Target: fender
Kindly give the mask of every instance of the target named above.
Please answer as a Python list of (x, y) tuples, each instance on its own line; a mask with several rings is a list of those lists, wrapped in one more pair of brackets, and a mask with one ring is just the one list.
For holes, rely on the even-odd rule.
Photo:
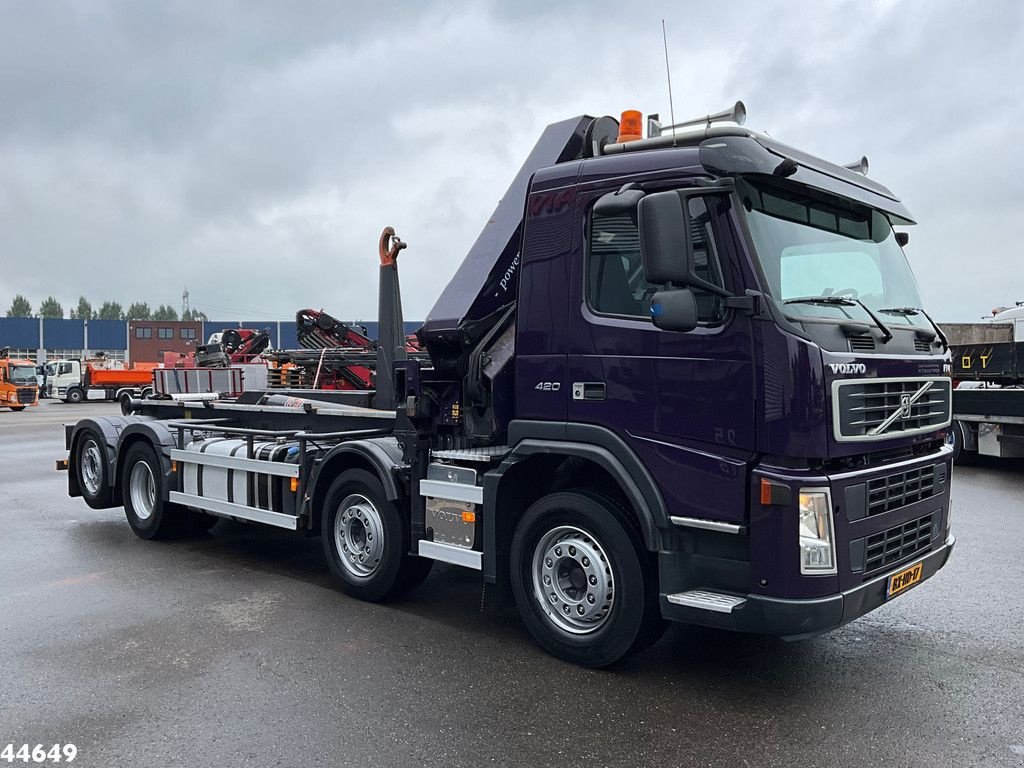
[[(616, 481), (636, 513), (646, 548), (655, 552), (661, 549), (661, 529), (670, 528), (668, 512), (661, 494), (646, 467), (624, 441), (608, 429), (595, 425), (560, 422), (542, 422), (515, 420), (508, 426), (509, 441), (514, 447), (498, 468), (484, 476), (484, 509), (496, 509), (504, 473), (518, 462), (538, 453), (581, 457), (597, 463)], [(497, 557), (497, 524), (492, 515), (484, 515), (484, 575), (490, 582), (498, 577), (503, 567)]]
[(169, 455), (171, 449), (177, 447), (177, 430), (170, 428), (163, 422), (152, 417), (138, 416), (125, 416), (120, 418), (128, 422), (120, 432), (117, 447), (117, 462), (116, 471), (111, 475), (116, 480), (122, 471), (126, 444), (140, 437), (154, 447), (163, 468), (163, 497), (165, 501), (172, 485), (177, 486), (171, 480), (171, 461)]
[(395, 437), (383, 437), (354, 440), (341, 443), (316, 460), (309, 481), (309, 499), (315, 498), (323, 472), (338, 462), (343, 462), (345, 457), (358, 456), (371, 464), (382, 483), (387, 498), (392, 501), (404, 498), (406, 493), (404, 488), (400, 488), (395, 476), (395, 470), (405, 466), (402, 456), (402, 451)]
[(68, 488), (69, 496), (76, 497), (82, 496), (78, 485), (76, 467), (78, 443), (82, 432), (87, 430), (99, 435), (105, 449), (108, 468), (106, 475), (110, 485), (115, 485), (115, 473), (121, 433), (128, 425), (145, 417), (108, 416), (110, 417), (93, 417), (81, 419), (72, 425), (65, 425), (65, 447), (69, 454)]

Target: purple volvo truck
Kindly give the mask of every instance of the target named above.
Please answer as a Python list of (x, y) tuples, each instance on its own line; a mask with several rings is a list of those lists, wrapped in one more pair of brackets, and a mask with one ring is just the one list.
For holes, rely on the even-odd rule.
[(619, 141), (617, 120), (584, 116), (549, 125), (419, 332), (423, 353), (405, 352), (396, 256), (405, 244), (386, 229), (380, 247), (380, 327), (374, 392), (247, 393), (234, 400), (133, 400), (130, 415), (84, 419), (66, 429), (70, 494), (97, 508), (123, 506), (132, 529), (146, 540), (231, 518), (321, 537), (326, 560), (344, 592), (367, 601), (396, 598), (424, 581), (434, 560), (480, 571), (485, 584), (510, 586), (523, 620), (540, 645), (556, 656), (587, 666), (606, 666), (655, 640), (668, 620), (794, 638), (813, 636), (852, 621), (927, 579), (945, 564), (954, 544), (949, 528), (951, 386), (947, 343), (924, 310), (902, 247), (912, 215), (888, 189), (851, 169), (830, 163), (742, 127), (736, 110), (663, 129), (652, 116), (645, 139)]

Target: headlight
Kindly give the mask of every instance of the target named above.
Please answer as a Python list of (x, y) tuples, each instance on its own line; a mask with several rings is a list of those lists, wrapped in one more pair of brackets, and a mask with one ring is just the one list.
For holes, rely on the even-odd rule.
[(807, 575), (836, 574), (836, 560), (830, 495), (828, 489), (801, 489), (799, 496), (799, 538), (801, 573)]

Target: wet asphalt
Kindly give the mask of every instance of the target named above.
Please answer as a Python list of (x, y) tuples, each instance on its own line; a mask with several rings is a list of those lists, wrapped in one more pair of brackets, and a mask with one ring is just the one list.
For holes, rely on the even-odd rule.
[(66, 475), (54, 472), (54, 460), (63, 455), (62, 423), (89, 413), (117, 412), (113, 405), (48, 403), (20, 414), (0, 410), (0, 746), (75, 743), (80, 766), (186, 765), (191, 766), (670, 766), (1021, 766), (1024, 755), (1024, 464), (993, 462), (956, 469), (953, 487), (956, 549), (946, 569), (899, 599), (836, 632), (800, 643), (675, 626), (655, 646), (609, 671), (583, 670), (546, 656), (532, 643), (512, 606), (484, 595), (475, 573), (441, 565), (405, 602), (383, 606), (360, 603), (334, 589), (318, 540), (222, 521), (210, 533), (172, 542), (145, 542), (132, 535), (120, 509), (96, 512), (66, 495)]

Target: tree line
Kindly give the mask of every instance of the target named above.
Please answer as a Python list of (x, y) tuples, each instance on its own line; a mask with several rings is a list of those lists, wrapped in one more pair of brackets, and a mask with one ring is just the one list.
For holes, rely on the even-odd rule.
[[(83, 295), (78, 301), (77, 306), (71, 308), (68, 314), (69, 319), (129, 320), (184, 321), (205, 321), (209, 319), (206, 314), (198, 310), (188, 310), (179, 318), (177, 310), (173, 306), (162, 304), (152, 310), (147, 302), (137, 302), (130, 304), (125, 310), (120, 303), (112, 301), (104, 301), (97, 310)], [(24, 295), (18, 294), (14, 298), (5, 315), (9, 318), (15, 317), (19, 318), (40, 317), (50, 319), (64, 319), (64, 308), (55, 297), (49, 296), (41, 303), (37, 312), (33, 313), (32, 305)]]

